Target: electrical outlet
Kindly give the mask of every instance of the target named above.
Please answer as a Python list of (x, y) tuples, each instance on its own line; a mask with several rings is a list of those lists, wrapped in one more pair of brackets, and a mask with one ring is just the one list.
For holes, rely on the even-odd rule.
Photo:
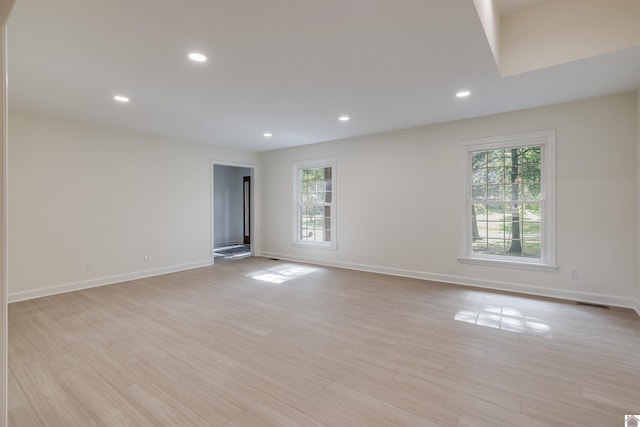
[(574, 279), (578, 279), (579, 277), (579, 273), (577, 269), (571, 269), (569, 272), (569, 278)]
[(148, 263), (150, 262), (150, 258), (149, 255), (144, 255), (144, 263)]
[(94, 265), (93, 261), (87, 261), (86, 264), (86, 271), (89, 272), (94, 270)]

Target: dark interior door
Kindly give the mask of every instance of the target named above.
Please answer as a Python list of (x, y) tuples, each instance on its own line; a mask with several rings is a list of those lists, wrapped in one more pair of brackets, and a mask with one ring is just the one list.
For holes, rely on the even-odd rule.
[(243, 179), (243, 224), (244, 244), (250, 244), (250, 186), (250, 176), (244, 176)]

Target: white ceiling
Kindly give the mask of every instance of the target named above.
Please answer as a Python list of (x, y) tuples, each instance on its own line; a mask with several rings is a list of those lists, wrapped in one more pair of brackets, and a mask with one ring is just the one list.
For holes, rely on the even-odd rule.
[[(17, 0), (8, 28), (9, 106), (241, 149), (262, 151), (521, 109), (640, 88), (640, 47), (505, 78), (501, 77), (471, 0), (130, 0)], [(199, 50), (210, 57), (206, 64), (194, 64), (185, 58), (190, 50)], [(118, 92), (132, 98), (128, 105), (118, 104), (111, 99)], [(457, 100), (456, 91), (469, 88), (473, 96)], [(345, 124), (336, 119), (346, 113), (353, 119)], [(270, 140), (261, 136), (266, 131), (274, 133)]]

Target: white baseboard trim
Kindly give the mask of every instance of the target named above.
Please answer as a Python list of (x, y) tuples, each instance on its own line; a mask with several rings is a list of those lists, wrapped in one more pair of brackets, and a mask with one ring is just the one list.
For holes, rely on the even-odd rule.
[(635, 305), (635, 307), (634, 307), (637, 314), (640, 316), (640, 299), (638, 300), (636, 300)]
[(627, 298), (595, 293), (570, 291), (557, 289), (543, 288), (515, 283), (494, 281), (473, 278), (392, 268), (329, 260), (320, 260), (315, 258), (295, 256), (272, 252), (260, 252), (257, 256), (327, 266), (411, 278), (441, 282), (452, 284), (519, 293), (575, 301), (627, 308), (634, 308), (640, 316), (640, 302)]
[(12, 293), (8, 294), (8, 303), (22, 301), (47, 296), (96, 287), (118, 283), (155, 276), (187, 270), (213, 265), (212, 259), (205, 260), (179, 265), (117, 275), (98, 278), (32, 290)]

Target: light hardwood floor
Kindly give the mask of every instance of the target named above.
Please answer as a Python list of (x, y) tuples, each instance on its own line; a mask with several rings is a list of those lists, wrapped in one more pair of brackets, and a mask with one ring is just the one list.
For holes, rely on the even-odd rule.
[(623, 426), (624, 414), (640, 414), (640, 318), (631, 310), (584, 307), (567, 302), (492, 292), (458, 286), (257, 258), (251, 258), (231, 263), (11, 304), (9, 308), (9, 426), (234, 426), (516, 426)]

